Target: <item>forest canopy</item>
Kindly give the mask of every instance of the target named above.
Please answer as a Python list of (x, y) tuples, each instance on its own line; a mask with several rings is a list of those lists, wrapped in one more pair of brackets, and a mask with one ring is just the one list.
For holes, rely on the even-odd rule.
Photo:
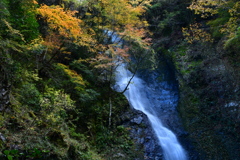
[[(118, 117), (115, 115), (122, 111), (126, 102), (120, 100), (122, 96), (116, 94), (111, 88), (115, 64), (113, 58), (121, 55), (125, 61), (129, 61), (128, 49), (135, 45), (148, 51), (150, 44), (148, 24), (143, 15), (151, 1), (125, 0), (99, 0), (77, 1), (67, 0), (63, 1), (27, 0), (0, 0), (0, 94), (5, 96), (0, 97), (0, 121), (1, 135), (7, 138), (7, 142), (0, 140), (1, 156), (8, 159), (25, 158), (48, 158), (52, 156), (56, 158), (101, 159), (100, 155), (90, 145), (98, 146), (97, 151), (105, 149), (104, 143), (128, 145), (133, 148), (132, 142), (126, 138), (127, 132), (123, 129), (118, 129), (116, 125)], [(108, 40), (112, 34), (118, 35), (121, 41), (127, 41), (121, 47), (118, 42)], [(118, 139), (115, 139), (112, 131), (119, 133)], [(111, 99), (111, 106), (109, 110), (109, 95)], [(109, 116), (109, 111), (113, 114)]]
[[(144, 158), (142, 149), (136, 148), (136, 142), (129, 136), (131, 128), (123, 127), (121, 115), (129, 109), (128, 103), (122, 94), (112, 90), (115, 82), (115, 69), (121, 63), (127, 63), (130, 70), (134, 75), (147, 72), (157, 73), (156, 81), (167, 80), (176, 82), (179, 93), (179, 103), (178, 110), (183, 121), (185, 127), (197, 148), (206, 155), (205, 159), (213, 159), (220, 156), (226, 158), (238, 156), (237, 152), (227, 153), (235, 147), (230, 146), (231, 142), (238, 141), (239, 121), (239, 107), (240, 59), (239, 53), (240, 47), (240, 0), (0, 0), (0, 159), (94, 159), (111, 159), (115, 156), (124, 156), (133, 159)], [(161, 70), (165, 64), (171, 70), (171, 74)], [(128, 116), (124, 117), (129, 120)]]

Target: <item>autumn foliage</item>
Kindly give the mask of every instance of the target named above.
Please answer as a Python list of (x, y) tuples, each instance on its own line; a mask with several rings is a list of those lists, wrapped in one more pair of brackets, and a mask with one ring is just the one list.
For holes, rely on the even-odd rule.
[[(231, 0), (227, 1), (223, 0), (196, 0), (198, 1), (193, 1), (189, 7), (188, 8), (193, 11), (194, 11), (195, 14), (199, 15), (204, 19), (209, 18), (208, 23), (211, 27), (211, 29), (215, 32), (217, 31), (227, 37), (225, 43), (225, 47), (229, 45), (229, 44), (237, 39), (239, 40), (239, 36), (240, 14), (240, 2), (235, 0)], [(205, 37), (201, 37), (206, 41), (208, 41), (212, 38), (209, 38), (209, 33), (206, 33), (200, 32), (199, 36), (201, 35), (205, 35)], [(195, 28), (194, 26), (195, 30), (197, 30), (196, 26)]]
[(38, 11), (42, 17), (46, 20), (51, 31), (55, 31), (56, 32), (67, 40), (70, 40), (79, 45), (88, 46), (89, 44), (94, 42), (94, 39), (93, 39), (91, 34), (95, 34), (89, 30), (83, 29), (84, 23), (83, 21), (75, 17), (76, 11), (65, 10), (65, 9), (59, 6), (52, 6), (42, 5), (38, 10)]

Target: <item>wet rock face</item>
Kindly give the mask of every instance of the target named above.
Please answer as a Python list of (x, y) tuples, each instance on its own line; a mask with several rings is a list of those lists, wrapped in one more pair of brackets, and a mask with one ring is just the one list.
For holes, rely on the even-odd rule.
[(122, 116), (121, 118), (124, 123), (122, 124), (126, 127), (130, 128), (130, 135), (137, 145), (137, 149), (139, 150), (143, 150), (144, 152), (144, 157), (142, 157), (142, 159), (155, 160), (162, 160), (163, 158), (163, 156), (161, 148), (158, 142), (158, 140), (148, 120), (147, 116), (142, 113), (142, 112), (132, 109), (131, 109), (123, 115)]
[(146, 82), (147, 89), (146, 90), (149, 100), (152, 104), (151, 108), (154, 110), (155, 114), (160, 118), (165, 127), (166, 127), (173, 131), (176, 136), (179, 137), (186, 134), (186, 133), (183, 129), (180, 118), (179, 118), (177, 110), (178, 100), (178, 91), (177, 82), (173, 80), (171, 81), (160, 81), (159, 79), (159, 75), (157, 72), (153, 72), (147, 73), (147, 72), (142, 75), (141, 74), (142, 79)]
[[(142, 75), (141, 79), (142, 78), (145, 82), (147, 87), (146, 92), (148, 98), (151, 103), (151, 109), (161, 120), (165, 127), (171, 130), (177, 137), (184, 149), (188, 152), (188, 156), (190, 160), (198, 160), (198, 154), (192, 146), (192, 145), (188, 138), (188, 133), (183, 129), (180, 118), (179, 118), (177, 110), (178, 100), (178, 96), (177, 83), (173, 83), (164, 81), (158, 81), (158, 73), (148, 73), (148, 75)], [(139, 146), (138, 150), (139, 149), (144, 151), (144, 158), (150, 160), (163, 160), (163, 155), (162, 150), (157, 138), (146, 115), (139, 111), (133, 109), (125, 113), (122, 117), (123, 125), (130, 128), (130, 134), (131, 136)]]
[(0, 112), (5, 112), (7, 108), (7, 107), (10, 103), (10, 96), (9, 98), (10, 90), (10, 85), (6, 85), (0, 84)]

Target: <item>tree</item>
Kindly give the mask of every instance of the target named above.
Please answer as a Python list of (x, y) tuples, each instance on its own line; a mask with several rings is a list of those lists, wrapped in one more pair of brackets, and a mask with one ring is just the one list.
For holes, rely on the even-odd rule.
[(44, 18), (48, 25), (51, 33), (54, 32), (62, 37), (63, 41), (72, 41), (72, 42), (77, 44), (78, 45), (89, 46), (95, 42), (95, 40), (91, 36), (95, 33), (90, 29), (86, 29), (82, 26), (84, 26), (84, 22), (76, 17), (74, 15), (78, 12), (76, 11), (65, 10), (62, 6), (52, 6), (42, 5), (38, 10), (39, 14)]
[(188, 8), (194, 11), (195, 14), (199, 15), (203, 18), (206, 19), (210, 19), (208, 24), (212, 27), (212, 30), (217, 30), (221, 33), (227, 37), (227, 39), (225, 42), (225, 47), (226, 47), (231, 43), (233, 39), (236, 40), (238, 36), (238, 30), (240, 23), (240, 2), (235, 0), (223, 1), (225, 0), (196, 0), (198, 1), (193, 1), (191, 5)]
[(27, 42), (29, 42), (34, 39), (39, 37), (39, 25), (36, 18), (36, 9), (38, 5), (36, 1), (34, 0), (9, 0), (9, 11), (11, 14), (10, 18), (10, 22), (15, 29), (19, 30), (21, 34), (23, 34), (24, 37)]
[[(69, 44), (73, 43), (78, 46), (83, 46), (87, 47), (89, 51), (93, 51), (95, 50), (93, 46), (96, 45), (96, 41), (93, 36), (95, 34), (93, 30), (85, 27), (85, 22), (80, 19), (76, 17), (75, 16), (77, 12), (78, 11), (73, 11), (69, 10), (57, 5), (58, 6), (48, 6), (44, 4), (37, 9), (37, 10), (40, 15), (41, 15), (41, 19), (43, 19), (48, 26), (48, 35), (45, 35), (43, 45), (46, 46), (46, 51), (41, 53), (42, 54), (38, 57), (46, 57), (43, 59), (47, 64), (49, 63), (58, 55), (64, 54), (69, 52), (65, 51), (66, 49), (66, 45)], [(45, 66), (43, 63), (43, 67), (39, 70), (42, 70)]]

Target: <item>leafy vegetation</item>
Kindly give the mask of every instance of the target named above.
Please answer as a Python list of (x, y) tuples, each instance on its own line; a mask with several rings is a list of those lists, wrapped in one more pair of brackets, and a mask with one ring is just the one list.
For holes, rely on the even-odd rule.
[(240, 66), (239, 61), (240, 23), (239, 19), (240, 2), (236, 0), (221, 1), (223, 0), (177, 0), (173, 1), (157, 0), (58, 0), (0, 0), (0, 6), (0, 151), (0, 158), (10, 159), (105, 159), (138, 158), (134, 142), (129, 138), (128, 129), (120, 125), (120, 116), (127, 108), (127, 101), (122, 95), (113, 91), (111, 87), (114, 83), (114, 70), (119, 63), (130, 62), (129, 69), (134, 73), (140, 69), (155, 69), (163, 63), (167, 63), (176, 73), (180, 90), (179, 110), (185, 127), (198, 150), (202, 153), (201, 158), (210, 159), (217, 159), (222, 156), (224, 160), (239, 157), (239, 101)]
[[(96, 0), (78, 2), (70, 1), (53, 2), (29, 0), (2, 0), (0, 4), (0, 72), (0, 102), (1, 136), (0, 143), (1, 153), (0, 157), (10, 160), (15, 159), (104, 159), (108, 159), (109, 153), (103, 150), (112, 148), (118, 153), (134, 156), (134, 144), (129, 137), (127, 130), (118, 127), (119, 115), (126, 107), (127, 102), (122, 95), (115, 93), (111, 87), (114, 78), (113, 74), (115, 65), (112, 61), (119, 55), (128, 60), (127, 51), (130, 45), (138, 44), (140, 48), (148, 49), (149, 43), (147, 36), (147, 23), (141, 15), (145, 12), (146, 6), (150, 1), (145, 2), (124, 0), (120, 1), (94, 1)], [(129, 43), (122, 47), (115, 42), (108, 41), (110, 33), (118, 34), (122, 41), (126, 39)], [(112, 106), (109, 111), (109, 102)]]
[[(190, 133), (189, 137), (193, 140), (194, 145), (199, 152), (199, 159), (238, 159), (239, 155), (239, 146), (240, 138), (238, 134), (239, 130), (239, 112), (237, 111), (239, 107), (239, 70), (239, 41), (238, 37), (239, 29), (239, 1), (231, 0), (227, 1), (209, 0), (198, 0), (190, 1), (186, 0), (170, 1), (156, 1), (148, 11), (151, 18), (149, 22), (150, 28), (155, 34), (153, 41), (155, 41), (154, 47), (158, 52), (158, 57), (163, 57), (174, 68), (179, 84), (179, 104), (178, 109), (183, 121), (186, 130)], [(165, 15), (164, 12), (169, 14)]]

